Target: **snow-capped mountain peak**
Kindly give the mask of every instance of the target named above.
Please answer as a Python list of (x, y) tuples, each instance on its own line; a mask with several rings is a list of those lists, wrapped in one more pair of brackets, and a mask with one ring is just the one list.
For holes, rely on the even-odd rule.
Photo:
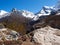
[(55, 8), (53, 7), (55, 6), (44, 6), (44, 8), (51, 9)]
[(0, 18), (2, 18), (8, 16), (9, 16), (10, 13), (3, 10), (0, 10)]
[(44, 6), (41, 11), (36, 14), (39, 16), (41, 16), (50, 15), (52, 10), (54, 10), (54, 8), (49, 6)]
[(36, 16), (31, 12), (23, 10), (23, 11), (22, 15), (28, 18), (32, 18)]
[(3, 14), (9, 13), (3, 10), (0, 10), (0, 15), (5, 15)]
[(16, 10), (12, 12), (15, 13), (19, 15), (21, 15), (26, 18), (31, 18), (31, 19), (36, 16), (31, 12), (24, 10)]

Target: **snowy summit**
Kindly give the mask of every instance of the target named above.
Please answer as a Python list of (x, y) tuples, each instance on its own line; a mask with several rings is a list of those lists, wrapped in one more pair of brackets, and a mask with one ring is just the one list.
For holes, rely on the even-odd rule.
[(9, 13), (3, 10), (0, 10), (0, 15), (5, 15), (3, 14)]

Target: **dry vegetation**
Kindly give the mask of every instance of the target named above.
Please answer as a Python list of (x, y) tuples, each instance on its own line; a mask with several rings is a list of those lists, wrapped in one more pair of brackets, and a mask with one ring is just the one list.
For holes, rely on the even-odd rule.
[(0, 22), (1, 23), (7, 28), (14, 30), (22, 34), (26, 34), (27, 30), (30, 30), (31, 28), (30, 24), (29, 26), (28, 23), (31, 19), (28, 19), (20, 15), (19, 15), (12, 13), (11, 12), (10, 16), (3, 18), (2, 19)]

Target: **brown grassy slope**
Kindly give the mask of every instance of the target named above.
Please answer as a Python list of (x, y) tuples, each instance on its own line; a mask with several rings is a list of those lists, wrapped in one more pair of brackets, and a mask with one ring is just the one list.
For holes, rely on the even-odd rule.
[(60, 15), (51, 15), (53, 16), (49, 16), (44, 20), (46, 24), (52, 26), (50, 27), (59, 28), (60, 30)]
[(48, 25), (54, 28), (59, 28), (60, 30), (60, 15), (51, 15), (47, 16), (45, 19), (44, 17), (41, 23), (40, 21), (32, 26), (35, 28), (39, 28), (44, 27)]
[(0, 23), (1, 23), (7, 28), (12, 29), (20, 33), (24, 34), (28, 31), (26, 30), (30, 30), (31, 29), (29, 25), (28, 26), (28, 22), (31, 20), (24, 17), (21, 15), (16, 14), (12, 13), (11, 12), (10, 16), (0, 19), (3, 21), (0, 21)]

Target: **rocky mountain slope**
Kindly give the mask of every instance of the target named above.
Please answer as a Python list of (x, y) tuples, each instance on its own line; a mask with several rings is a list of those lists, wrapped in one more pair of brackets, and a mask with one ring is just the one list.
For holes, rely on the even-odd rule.
[(48, 26), (40, 29), (37, 29), (34, 33), (34, 34), (33, 38), (35, 42), (39, 43), (39, 45), (60, 45), (60, 41), (59, 43), (60, 39), (60, 30), (58, 29), (52, 28)]
[[(26, 34), (27, 31), (31, 30), (32, 27), (29, 25), (29, 23), (32, 19), (34, 17), (33, 13), (31, 13), (27, 11), (22, 11), (14, 9), (15, 10), (11, 10), (13, 11), (9, 14), (7, 14), (9, 15), (1, 18), (0, 19), (0, 23), (2, 23), (5, 27), (16, 31), (23, 34)], [(16, 27), (17, 27), (17, 28), (16, 29)], [(22, 30), (23, 30), (23, 31), (22, 32)]]
[[(33, 30), (35, 26), (33, 26), (37, 24), (35, 23), (40, 23), (43, 24), (45, 22), (41, 23), (43, 22), (41, 21), (50, 15), (56, 15), (58, 11), (59, 10), (56, 10), (52, 7), (44, 6), (42, 10), (38, 13), (34, 15), (34, 14), (28, 11), (22, 10), (13, 9), (10, 13), (4, 13), (2, 12), (4, 11), (0, 12), (3, 13), (2, 15), (0, 19), (0, 23), (2, 23), (5, 27), (16, 31), (20, 33), (27, 34), (25, 33), (29, 32)], [(56, 11), (57, 11), (57, 12), (56, 13)], [(51, 14), (51, 12), (52, 12), (52, 13)], [(41, 25), (41, 27), (42, 27), (42, 26)], [(17, 27), (17, 28), (16, 29), (16, 27)], [(22, 30), (23, 30), (23, 31), (22, 32)]]
[(60, 45), (60, 41), (59, 43), (60, 39), (60, 8), (58, 8), (59, 6), (58, 4), (57, 7), (51, 7), (45, 6), (42, 8), (43, 9), (38, 12), (39, 13), (34, 14), (31, 12), (23, 10), (18, 10), (13, 8), (11, 12), (7, 12), (3, 10), (0, 11), (0, 45)]

